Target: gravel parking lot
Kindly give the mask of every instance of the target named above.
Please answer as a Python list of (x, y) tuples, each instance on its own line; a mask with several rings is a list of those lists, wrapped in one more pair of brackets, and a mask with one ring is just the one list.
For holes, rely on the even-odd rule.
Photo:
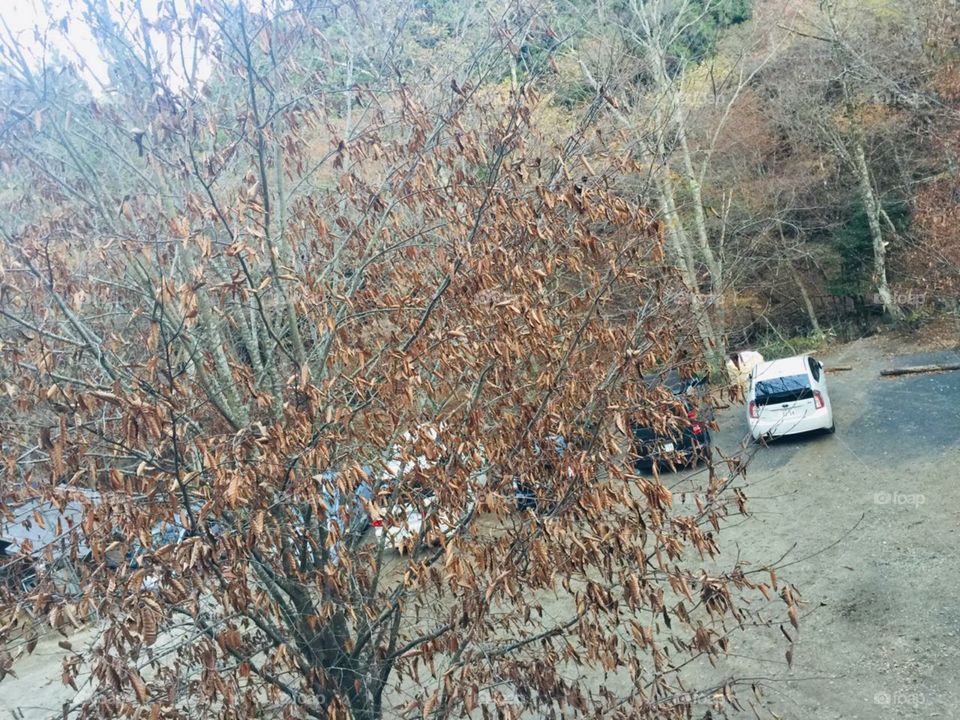
[[(953, 350), (905, 353), (903, 339), (868, 338), (821, 355), (826, 366), (850, 366), (852, 370), (828, 375), (838, 433), (776, 441), (768, 447), (754, 447), (747, 478), (753, 520), (722, 532), (722, 551), (729, 556), (734, 550), (761, 565), (789, 552), (786, 562), (796, 561), (781, 574), (801, 588), (806, 604), (792, 669), (786, 668), (783, 643), (765, 645), (759, 638), (750, 646), (734, 647), (726, 673), (770, 678), (772, 709), (786, 718), (951, 718), (960, 716), (960, 601), (958, 597), (960, 522), (960, 371), (881, 379), (880, 370), (893, 365), (956, 362), (960, 353)], [(725, 452), (735, 452), (747, 431), (742, 405), (722, 411), (716, 445)]]

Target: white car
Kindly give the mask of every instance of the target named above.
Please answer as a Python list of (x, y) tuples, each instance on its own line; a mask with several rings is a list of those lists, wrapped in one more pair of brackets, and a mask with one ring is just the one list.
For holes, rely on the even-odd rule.
[(810, 355), (802, 355), (757, 364), (752, 371), (747, 395), (749, 427), (754, 440), (821, 430), (834, 433), (835, 427), (831, 403), (827, 389), (824, 365)]
[[(378, 543), (385, 537), (385, 542), (400, 552), (412, 551), (424, 541), (436, 542), (440, 535), (450, 537), (460, 528), (463, 518), (473, 510), (472, 492), (468, 494), (464, 507), (452, 508), (438, 507), (434, 493), (426, 489), (416, 489), (418, 473), (443, 471), (436, 466), (442, 463), (447, 453), (434, 428), (420, 429), (417, 434), (407, 433), (403, 439), (408, 442), (418, 441), (436, 444), (430, 457), (422, 455), (405, 462), (395, 458), (401, 454), (396, 450), (394, 459), (386, 464), (380, 496), (388, 503), (393, 503), (391, 508), (379, 509), (383, 503), (379, 500), (373, 505), (372, 522)], [(478, 486), (486, 483), (485, 462), (481, 459), (481, 468), (470, 475), (470, 486)], [(397, 488), (398, 484), (402, 484), (405, 496), (409, 501), (393, 502), (390, 496), (392, 490)]]

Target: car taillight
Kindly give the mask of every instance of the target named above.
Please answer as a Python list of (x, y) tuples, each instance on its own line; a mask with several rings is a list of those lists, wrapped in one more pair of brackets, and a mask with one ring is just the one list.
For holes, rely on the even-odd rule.
[(815, 407), (818, 409), (823, 409), (824, 405), (823, 397), (819, 391), (814, 391), (814, 395)]
[(696, 412), (691, 410), (687, 412), (687, 417), (692, 420), (696, 418)]
[(371, 525), (375, 528), (379, 528), (384, 526), (382, 520), (373, 520)]
[(748, 408), (750, 418), (757, 419), (759, 418), (758, 412), (757, 405), (755, 401), (750, 401)]
[(698, 423), (694, 423), (692, 426), (692, 433), (698, 435), (702, 433), (702, 425)]

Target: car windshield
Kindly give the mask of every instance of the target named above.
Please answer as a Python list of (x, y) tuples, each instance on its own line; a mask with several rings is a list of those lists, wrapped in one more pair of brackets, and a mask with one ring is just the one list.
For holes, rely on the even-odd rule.
[(755, 388), (755, 399), (758, 406), (798, 401), (812, 398), (813, 394), (808, 376), (804, 374), (785, 376), (757, 381)]

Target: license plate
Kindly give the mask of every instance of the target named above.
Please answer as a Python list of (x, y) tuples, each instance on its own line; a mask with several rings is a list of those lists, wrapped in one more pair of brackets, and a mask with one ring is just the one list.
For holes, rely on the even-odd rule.
[(673, 452), (675, 448), (673, 443), (665, 443), (663, 446), (663, 451), (669, 453), (669, 452)]
[(793, 418), (798, 417), (802, 417), (803, 413), (802, 409), (795, 408), (786, 410), (781, 414), (785, 417)]

